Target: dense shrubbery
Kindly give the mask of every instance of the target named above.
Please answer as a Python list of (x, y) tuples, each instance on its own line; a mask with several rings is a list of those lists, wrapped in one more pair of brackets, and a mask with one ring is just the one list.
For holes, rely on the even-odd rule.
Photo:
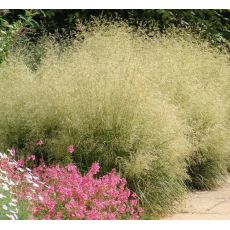
[(33, 13), (27, 10), (24, 13), (24, 15), (19, 15), (19, 18), (10, 22), (6, 19), (5, 19), (4, 15), (9, 11), (5, 10), (0, 10), (0, 64), (4, 60), (10, 50), (12, 51), (14, 49), (20, 44), (21, 48), (22, 47), (28, 46), (29, 39), (28, 35), (31, 35), (32, 29), (33, 27), (34, 29), (36, 24), (37, 26), (37, 22), (33, 19)]
[(79, 28), (76, 25), (76, 21), (87, 22), (91, 21), (93, 17), (103, 17), (111, 20), (115, 20), (119, 18), (126, 21), (130, 25), (134, 26), (135, 28), (140, 27), (151, 27), (145, 31), (149, 34), (153, 33), (151, 29), (152, 25), (158, 26), (162, 33), (170, 27), (183, 28), (190, 28), (195, 32), (202, 35), (202, 37), (206, 39), (211, 43), (215, 45), (223, 45), (229, 49), (230, 47), (229, 41), (230, 35), (230, 25), (229, 21), (230, 13), (228, 9), (223, 10), (219, 9), (188, 10), (162, 9), (141, 9), (137, 10), (132, 9), (110, 10), (79, 10), (75, 9), (63, 10), (59, 9), (33, 10), (9, 10), (0, 10), (0, 15), (3, 19), (8, 20), (10, 24), (21, 19), (26, 18), (31, 15), (40, 26), (34, 25), (28, 27), (34, 31), (34, 35), (39, 36), (45, 31), (49, 33), (55, 33), (57, 32), (67, 36), (74, 32), (79, 32)]
[(47, 163), (64, 163), (74, 162), (82, 172), (86, 172), (93, 162), (98, 161), (101, 166), (101, 174), (107, 173), (115, 167), (120, 175), (127, 178), (128, 186), (137, 193), (146, 210), (154, 211), (155, 215), (170, 211), (174, 203), (180, 200), (186, 189), (186, 183), (197, 188), (212, 188), (222, 181), (227, 172), (230, 149), (228, 124), (229, 120), (229, 73), (230, 67), (228, 61), (229, 56), (209, 48), (207, 44), (201, 44), (191, 36), (181, 33), (179, 38), (177, 31), (162, 36), (157, 33), (151, 38), (131, 32), (126, 24), (103, 24), (80, 34), (70, 47), (60, 53), (58, 45), (49, 40), (44, 45), (46, 53), (37, 72), (31, 71), (20, 58), (10, 55), (7, 61), (2, 64), (0, 71), (1, 84), (0, 89), (0, 148), (16, 147), (20, 157), (34, 154), (37, 160), (42, 157)]

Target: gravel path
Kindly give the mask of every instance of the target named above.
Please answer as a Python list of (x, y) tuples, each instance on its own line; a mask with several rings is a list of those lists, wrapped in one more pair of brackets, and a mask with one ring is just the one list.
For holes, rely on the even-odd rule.
[(180, 205), (180, 208), (178, 208), (178, 213), (163, 219), (168, 220), (230, 220), (230, 177), (225, 184), (219, 188), (213, 191), (203, 191), (193, 192), (189, 194), (185, 200), (184, 204)]

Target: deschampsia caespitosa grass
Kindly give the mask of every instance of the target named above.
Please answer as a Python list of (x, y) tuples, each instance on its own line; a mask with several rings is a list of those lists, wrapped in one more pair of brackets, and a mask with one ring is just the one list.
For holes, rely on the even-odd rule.
[[(184, 34), (170, 34), (150, 38), (131, 32), (125, 24), (103, 24), (83, 33), (84, 41), (77, 40), (60, 54), (58, 45), (49, 41), (44, 44), (45, 54), (37, 71), (31, 71), (20, 58), (12, 54), (0, 69), (1, 82), (0, 87), (0, 148), (16, 147), (19, 154), (35, 153), (38, 157), (42, 157), (48, 162), (64, 162), (74, 161), (83, 172), (95, 161), (99, 161), (102, 167), (102, 173), (110, 171), (114, 167), (124, 176), (126, 176), (130, 187), (137, 192), (146, 208), (153, 211), (156, 215), (170, 211), (176, 201), (179, 201), (186, 190), (186, 182), (197, 188), (211, 188), (217, 185), (227, 173), (230, 149), (229, 136), (229, 69), (228, 55), (221, 54), (191, 36)], [(76, 147), (76, 152), (71, 155), (65, 149), (70, 143)], [(34, 144), (39, 138), (45, 141), (44, 146), (35, 148)]]

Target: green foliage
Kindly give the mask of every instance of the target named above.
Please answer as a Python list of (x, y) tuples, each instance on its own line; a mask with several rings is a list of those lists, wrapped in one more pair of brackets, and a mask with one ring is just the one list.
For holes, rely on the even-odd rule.
[(11, 213), (8, 211), (10, 210), (6, 210), (2, 207), (4, 207), (4, 205), (7, 205), (8, 208), (8, 204), (11, 202), (11, 198), (12, 200), (10, 193), (9, 195), (9, 191), (8, 193), (1, 188), (0, 189), (0, 194), (4, 196), (3, 198), (0, 198), (0, 220), (10, 220), (10, 218), (6, 215)]
[[(28, 206), (27, 202), (18, 200), (17, 201), (16, 203), (11, 200), (16, 198), (15, 197), (12, 193), (11, 189), (9, 190), (4, 190), (2, 187), (3, 183), (1, 183), (0, 192), (0, 220), (11, 220), (14, 213), (19, 220), (25, 220), (29, 218), (30, 216), (30, 214), (28, 210), (27, 211)], [(14, 205), (11, 204), (13, 203)]]
[[(151, 25), (153, 24), (158, 26), (162, 33), (170, 27), (183, 28), (191, 29), (194, 32), (201, 34), (202, 37), (206, 39), (212, 44), (216, 46), (222, 45), (230, 49), (230, 45), (229, 41), (230, 37), (230, 10), (171, 10), (157, 9), (159, 10), (132, 10), (129, 12), (130, 16), (130, 20), (134, 23), (141, 22), (146, 25)], [(151, 29), (149, 32), (151, 33)]]
[(17, 207), (18, 207), (19, 212), (18, 213), (18, 219), (21, 220), (29, 220), (31, 218), (31, 214), (29, 209), (28, 202), (19, 200), (18, 203)]
[[(25, 10), (25, 14), (23, 15), (18, 15), (18, 19), (13, 21), (14, 22), (10, 23), (5, 19), (4, 20), (4, 16), (9, 11), (5, 10), (1, 10), (0, 12), (0, 64), (4, 60), (7, 55), (9, 51), (16, 47), (21, 43), (21, 45), (27, 41), (28, 41), (27, 37), (24, 35), (30, 33), (30, 31), (29, 27), (33, 27), (37, 24), (36, 23), (33, 19), (34, 14), (33, 14), (29, 11)], [(3, 16), (1, 16), (2, 13)]]
[(199, 34), (201, 34), (203, 38), (208, 40), (212, 44), (216, 46), (221, 46), (226, 47), (229, 51), (230, 47), (229, 41), (230, 37), (230, 11), (226, 9), (226, 10), (217, 9), (217, 10), (167, 10), (163, 9), (131, 10), (79, 10), (73, 9), (69, 10), (51, 9), (46, 10), (8, 10), (2, 17), (2, 19), (9, 21), (10, 24), (13, 24), (20, 19), (24, 20), (30, 18), (32, 15), (33, 25), (29, 25), (29, 28), (36, 31), (35, 35), (44, 34), (44, 31), (51, 33), (60, 33), (63, 35), (68, 36), (73, 32), (79, 32), (79, 28), (76, 26), (76, 22), (80, 21), (84, 23), (92, 20), (92, 18), (99, 17), (103, 17), (109, 20), (121, 19), (126, 21), (130, 26), (134, 26), (136, 28), (140, 27), (149, 28), (146, 32), (151, 36), (152, 32), (152, 26), (158, 26), (161, 32), (165, 32), (169, 28), (173, 27), (180, 28), (188, 28)]

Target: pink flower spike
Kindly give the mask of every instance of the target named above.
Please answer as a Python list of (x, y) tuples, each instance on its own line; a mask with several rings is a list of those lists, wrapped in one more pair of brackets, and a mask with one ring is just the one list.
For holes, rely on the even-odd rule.
[(40, 146), (44, 144), (44, 141), (40, 139), (40, 141), (39, 139), (36, 143), (37, 146)]
[(76, 150), (75, 149), (73, 145), (69, 145), (68, 147), (67, 145), (67, 151), (68, 153), (72, 153)]
[(9, 149), (9, 151), (11, 155), (11, 156), (15, 156), (16, 152), (16, 148), (11, 148), (13, 149)]

